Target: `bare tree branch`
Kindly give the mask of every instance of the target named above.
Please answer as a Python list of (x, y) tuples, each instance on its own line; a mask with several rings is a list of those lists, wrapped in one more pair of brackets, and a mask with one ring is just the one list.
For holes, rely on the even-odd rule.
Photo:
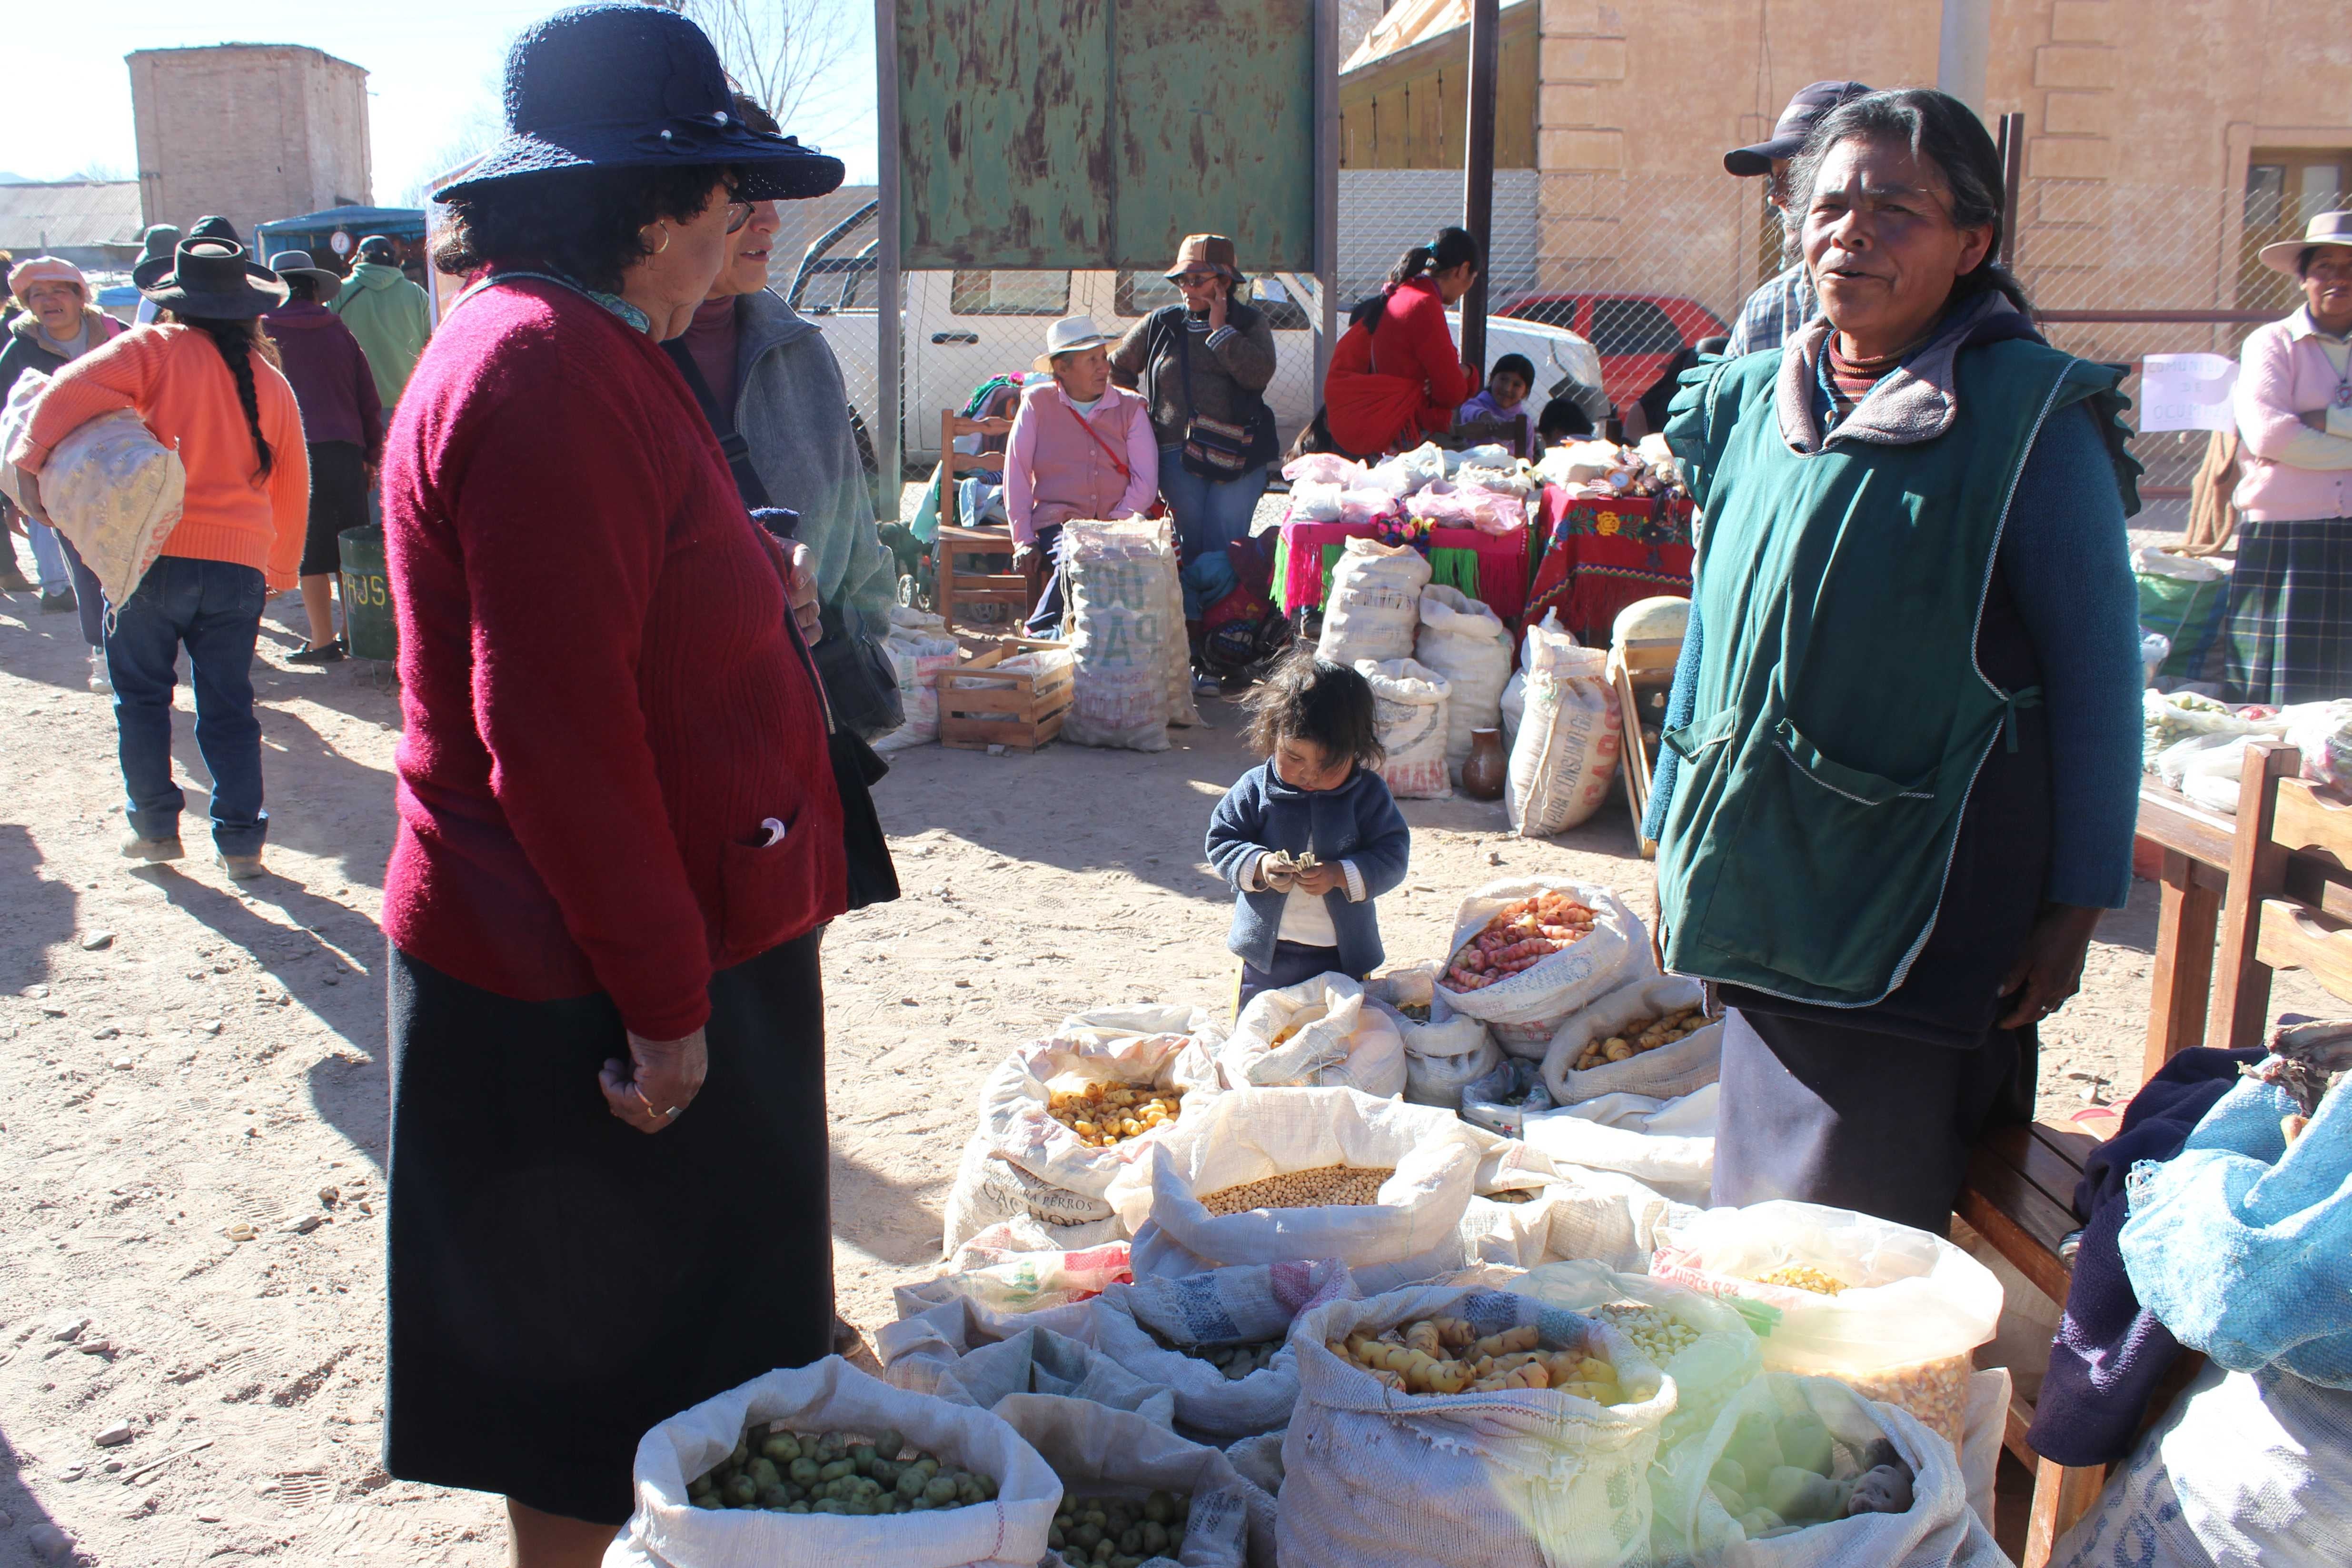
[(741, 88), (790, 129), (814, 95), (822, 96), (827, 78), (845, 58), (855, 37), (845, 0), (684, 0), (681, 9), (709, 34), (725, 66)]

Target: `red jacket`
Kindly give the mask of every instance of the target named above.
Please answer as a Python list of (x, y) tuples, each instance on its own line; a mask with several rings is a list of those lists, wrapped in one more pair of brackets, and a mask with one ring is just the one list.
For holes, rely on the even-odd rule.
[[(651, 1039), (674, 1039), (705, 1022), (709, 974), (799, 936), (846, 908), (845, 854), (820, 699), (788, 631), (782, 552), (747, 517), (717, 443), (680, 375), (654, 342), (579, 293), (526, 279), (468, 299), (431, 340), (398, 404), (384, 453), (383, 493), (405, 727), (396, 756), (400, 828), (388, 871), (383, 925), (400, 950), (485, 991), (528, 1001), (609, 993), (628, 1027)], [(787, 825), (781, 843), (761, 847), (765, 819)]]
[(1433, 283), (1423, 277), (1395, 288), (1374, 331), (1352, 325), (1335, 347), (1325, 385), (1326, 424), (1335, 440), (1350, 453), (1372, 458), (1401, 445), (1416, 444), (1423, 433), (1451, 430), (1459, 406), (1476, 389), (1453, 342), (1444, 303)]

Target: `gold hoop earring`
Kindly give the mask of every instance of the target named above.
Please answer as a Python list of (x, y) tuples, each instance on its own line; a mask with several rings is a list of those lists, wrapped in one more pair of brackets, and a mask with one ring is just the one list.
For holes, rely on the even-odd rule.
[(664, 226), (647, 226), (657, 227), (660, 234), (660, 242), (650, 248), (649, 254), (658, 256), (666, 251), (671, 240), (670, 231)]

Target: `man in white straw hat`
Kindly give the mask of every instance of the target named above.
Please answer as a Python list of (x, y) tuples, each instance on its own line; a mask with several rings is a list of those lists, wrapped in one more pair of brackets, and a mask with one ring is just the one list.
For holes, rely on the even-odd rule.
[(2298, 279), (2305, 302), (2284, 320), (2256, 329), (2244, 342), (2234, 403), (2246, 460), (2233, 502), (2242, 514), (2230, 598), (2224, 685), (2231, 700), (2276, 705), (2352, 696), (2352, 211), (2335, 211), (2310, 217), (2304, 237), (2267, 244), (2258, 252), (2263, 266)]
[[(1152, 502), (1158, 489), (1158, 454), (1148, 406), (1142, 398), (1112, 384), (1106, 339), (1088, 316), (1073, 316), (1052, 322), (1034, 368), (1052, 377), (1024, 390), (1007, 443), (1004, 498), (1018, 567), (1038, 553), (1055, 561), (1063, 524), (1073, 519), (1114, 520), (1140, 515)], [(1052, 635), (1063, 616), (1063, 592), (1058, 563), (1027, 624), (1032, 635)]]

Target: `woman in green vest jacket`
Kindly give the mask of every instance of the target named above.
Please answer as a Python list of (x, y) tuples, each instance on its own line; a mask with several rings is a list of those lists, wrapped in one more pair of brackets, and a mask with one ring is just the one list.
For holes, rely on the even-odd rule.
[(1667, 431), (1706, 518), (1693, 608), (1646, 830), (1658, 839), (1663, 934), (1668, 968), (1716, 982), (1728, 1005), (1714, 1202), (1735, 1205), (1783, 1196), (1862, 1210), (1943, 1235), (1970, 1145), (1992, 1121), (2032, 1118), (2039, 1025), (2075, 992), (2099, 913), (2126, 902), (2139, 763), (2137, 630), (2124, 519), (2137, 505), (2113, 369), (2069, 358), (2042, 342), (1998, 257), (2002, 170), (1991, 139), (1963, 103), (1927, 89), (1859, 98), (1825, 116), (1793, 171), (1804, 257), (1823, 311), (1776, 350), (1701, 366), (1675, 399)]

